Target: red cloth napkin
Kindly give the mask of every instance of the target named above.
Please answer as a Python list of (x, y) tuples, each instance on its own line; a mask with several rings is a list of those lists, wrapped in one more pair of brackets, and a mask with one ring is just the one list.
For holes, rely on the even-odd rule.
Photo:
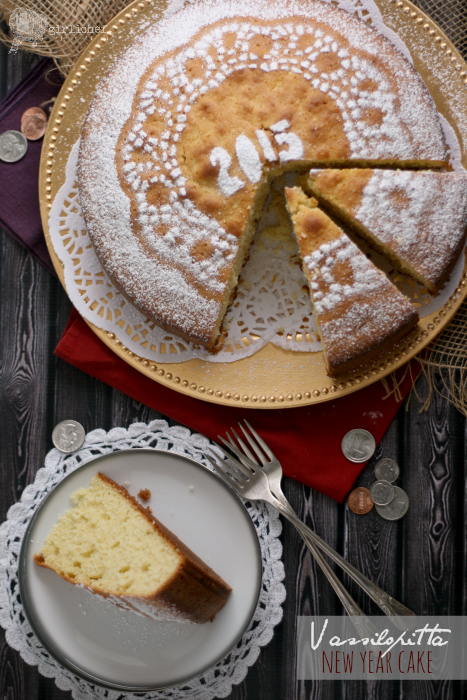
[[(401, 405), (392, 395), (385, 399), (386, 391), (380, 381), (355, 393), (316, 405), (281, 410), (249, 409), (221, 406), (179, 393), (146, 377), (117, 356), (94, 333), (73, 309), (63, 335), (55, 351), (56, 355), (85, 372), (150, 407), (204, 435), (217, 440), (217, 434), (224, 435), (229, 426), (234, 426), (245, 417), (266, 441), (282, 464), (285, 475), (309, 486), (341, 502), (366, 464), (351, 463), (342, 455), (341, 444), (343, 436), (352, 428), (364, 428), (371, 432), (378, 445)], [(399, 387), (404, 398), (413, 384), (409, 372)]]

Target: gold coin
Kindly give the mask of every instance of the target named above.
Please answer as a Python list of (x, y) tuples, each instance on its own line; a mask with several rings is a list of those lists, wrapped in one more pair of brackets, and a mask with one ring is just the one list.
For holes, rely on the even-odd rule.
[(355, 513), (361, 515), (368, 513), (373, 508), (374, 504), (370, 496), (370, 493), (368, 489), (363, 487), (358, 487), (349, 494), (348, 499), (348, 504), (350, 509)]
[(22, 114), (21, 120), (21, 124), (25, 118), (31, 116), (31, 115), (42, 116), (47, 122), (47, 116), (45, 112), (45, 111), (38, 107), (32, 107), (28, 109)]
[(21, 131), (24, 136), (29, 140), (37, 140), (41, 138), (45, 132), (47, 123), (45, 118), (40, 115), (36, 114), (32, 114), (27, 116), (22, 120), (21, 125)]

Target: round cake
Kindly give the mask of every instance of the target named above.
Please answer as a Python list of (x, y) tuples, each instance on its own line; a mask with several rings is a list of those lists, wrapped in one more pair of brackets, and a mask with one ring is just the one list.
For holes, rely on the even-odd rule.
[(126, 50), (100, 84), (84, 124), (79, 155), (79, 191), (85, 219), (96, 253), (116, 287), (141, 311), (170, 332), (210, 348), (216, 343), (221, 324), (255, 231), (273, 177), (286, 170), (316, 166), (346, 166), (440, 167), (446, 163), (446, 148), (436, 109), (424, 82), (405, 57), (390, 42), (360, 20), (320, 1), (277, 3), (261, 0), (209, 0), (187, 7), (150, 27)]

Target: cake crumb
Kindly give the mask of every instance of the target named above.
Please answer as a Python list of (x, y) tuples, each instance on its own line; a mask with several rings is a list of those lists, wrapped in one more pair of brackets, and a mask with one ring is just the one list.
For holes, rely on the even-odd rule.
[(81, 488), (71, 494), (70, 498), (73, 504), (78, 504), (85, 492), (85, 488)]
[(145, 488), (146, 489), (141, 489), (138, 494), (138, 496), (141, 500), (146, 501), (150, 499), (151, 497), (151, 492), (149, 489)]
[(189, 487), (190, 492), (194, 492), (194, 487), (195, 486), (191, 485)]
[(129, 481), (126, 481), (125, 480), (124, 485), (127, 489), (130, 485), (130, 482)]

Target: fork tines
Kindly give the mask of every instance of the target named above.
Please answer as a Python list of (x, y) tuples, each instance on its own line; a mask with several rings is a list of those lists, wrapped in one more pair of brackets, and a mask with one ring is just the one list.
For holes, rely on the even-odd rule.
[(221, 461), (216, 453), (209, 447), (211, 453), (217, 460), (212, 459), (210, 455), (205, 452), (205, 457), (218, 473), (232, 486), (237, 490), (243, 488), (248, 482), (248, 475), (252, 474), (253, 470), (246, 467), (242, 464), (222, 447), (216, 443), (215, 444), (227, 459)]
[[(275, 457), (272, 451), (267, 444), (248, 422), (245, 418), (244, 422), (266, 455), (272, 461)], [(260, 455), (260, 451), (258, 451), (257, 445), (244, 428), (239, 422), (239, 425), (248, 441), (250, 445), (254, 450), (262, 462), (264, 457)]]
[(217, 473), (226, 481), (231, 485), (237, 489), (242, 488), (242, 486), (239, 482), (235, 481), (231, 474), (227, 471), (227, 467), (224, 462), (217, 462), (213, 459), (205, 452), (205, 457)]
[[(236, 436), (238, 441), (240, 445), (248, 451), (250, 458), (246, 456), (237, 446), (232, 439), (227, 431), (227, 435), (228, 441), (221, 436), (218, 437), (228, 449), (234, 453), (245, 467), (250, 471), (250, 474), (254, 470), (257, 464), (248, 449), (240, 439)], [(232, 432), (236, 435), (235, 432), (232, 428)]]

